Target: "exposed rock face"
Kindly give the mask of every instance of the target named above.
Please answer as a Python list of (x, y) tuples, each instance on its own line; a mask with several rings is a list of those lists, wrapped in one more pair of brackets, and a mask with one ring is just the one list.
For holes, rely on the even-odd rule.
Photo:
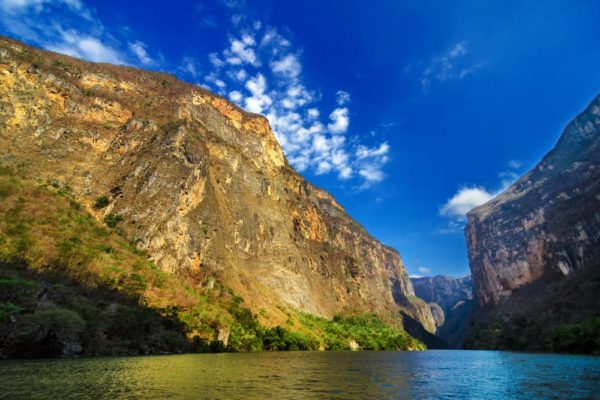
[(439, 276), (429, 277), (411, 278), (416, 295), (428, 303), (430, 307), (436, 323), (437, 331), (437, 335), (448, 343), (451, 347), (459, 347), (462, 343), (463, 338), (470, 319), (470, 313), (473, 301), (473, 293), (471, 276), (459, 277), (459, 278), (437, 275)]
[(574, 322), (600, 313), (595, 301), (600, 285), (595, 277), (600, 266), (600, 95), (584, 111), (568, 124), (554, 149), (534, 168), (501, 194), (487, 203), (469, 212), (465, 232), (476, 300), (478, 305), (478, 320), (489, 319), (500, 312), (514, 316), (520, 312), (520, 321), (528, 320), (527, 325), (543, 331), (548, 324), (564, 321)]
[(586, 110), (567, 126), (556, 146), (538, 165), (501, 194), (487, 203), (469, 212), (465, 232), (476, 297), (478, 305), (496, 304), (511, 294), (513, 290), (541, 278), (545, 274), (552, 271), (565, 276), (587, 266), (597, 268), (600, 257), (600, 98), (596, 97)]
[[(124, 236), (149, 253), (161, 269), (193, 279), (200, 285), (219, 279), (242, 296), (254, 311), (264, 308), (269, 316), (265, 322), (273, 324), (287, 320), (285, 309), (289, 307), (326, 317), (348, 310), (369, 311), (400, 320), (400, 311), (416, 319), (430, 332), (435, 331), (435, 323), (427, 305), (414, 297), (413, 288), (398, 253), (370, 236), (329, 194), (307, 182), (290, 167), (265, 118), (245, 112), (227, 101), (198, 87), (180, 82), (167, 75), (108, 65), (92, 64), (30, 48), (14, 41), (0, 37), (0, 162), (15, 166), (42, 180), (58, 180), (70, 186), (73, 194), (99, 219), (117, 215), (123, 219), (118, 226)], [(93, 209), (94, 200), (105, 195), (110, 201), (106, 208)]]

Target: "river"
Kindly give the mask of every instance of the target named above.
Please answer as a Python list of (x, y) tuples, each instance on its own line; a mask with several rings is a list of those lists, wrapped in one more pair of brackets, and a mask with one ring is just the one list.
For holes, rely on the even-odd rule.
[(600, 398), (600, 357), (519, 353), (488, 351), (433, 350), (420, 352), (275, 352), (232, 354), (202, 354), (132, 357), (115, 357), (0, 361), (0, 398), (13, 399), (223, 399), (366, 399), (389, 398), (448, 399), (543, 399)]

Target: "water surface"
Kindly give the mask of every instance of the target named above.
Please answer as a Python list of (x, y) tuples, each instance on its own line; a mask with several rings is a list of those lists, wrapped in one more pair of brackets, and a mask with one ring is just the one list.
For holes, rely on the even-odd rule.
[(13, 399), (199, 399), (205, 398), (228, 399), (320, 399), (324, 398), (347, 399), (385, 398), (454, 399), (473, 399), (600, 398), (600, 357), (531, 354), (487, 351), (450, 351), (400, 352), (285, 352), (243, 354), (206, 354), (140, 357), (62, 359), (52, 360), (13, 360), (0, 362), (0, 398)]

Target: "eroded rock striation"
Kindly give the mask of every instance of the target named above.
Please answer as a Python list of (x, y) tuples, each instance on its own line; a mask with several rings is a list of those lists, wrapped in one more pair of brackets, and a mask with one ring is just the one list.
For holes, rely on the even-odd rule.
[(596, 316), (600, 313), (597, 296), (600, 285), (597, 278), (600, 267), (600, 96), (594, 99), (584, 111), (568, 124), (554, 149), (535, 167), (502, 193), (487, 203), (469, 212), (465, 232), (476, 300), (478, 305), (480, 321), (502, 309), (502, 314), (538, 320), (540, 326), (531, 329), (545, 331), (546, 325), (564, 322), (577, 322), (581, 319)]
[(428, 303), (436, 322), (437, 329), (436, 334), (445, 341), (452, 347), (460, 347), (467, 327), (470, 319), (470, 314), (473, 303), (472, 281), (471, 276), (455, 277), (439, 275), (431, 277), (425, 277), (411, 278), (416, 295)]
[[(94, 64), (39, 50), (0, 37), (0, 163), (17, 167), (40, 180), (56, 180), (71, 188), (71, 192), (96, 218), (114, 220), (122, 234), (150, 254), (162, 271), (193, 278), (198, 285), (207, 285), (216, 278), (241, 295), (252, 310), (260, 312), (268, 325), (287, 320), (285, 309), (292, 308), (324, 317), (351, 310), (369, 311), (400, 322), (402, 312), (418, 320), (428, 332), (435, 332), (435, 323), (426, 303), (414, 299), (413, 288), (398, 253), (370, 236), (329, 194), (305, 181), (288, 163), (265, 117), (248, 113), (222, 98), (168, 75), (103, 64)], [(106, 196), (106, 207), (94, 207), (95, 200)]]

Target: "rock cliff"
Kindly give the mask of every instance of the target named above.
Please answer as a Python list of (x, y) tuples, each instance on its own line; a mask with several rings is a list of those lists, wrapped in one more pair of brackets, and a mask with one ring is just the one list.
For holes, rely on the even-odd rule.
[[(93, 64), (29, 47), (7, 38), (0, 39), (0, 163), (21, 169), (29, 177), (59, 182), (97, 218), (113, 222), (119, 231), (139, 248), (148, 252), (161, 270), (190, 279), (200, 286), (218, 280), (242, 296), (253, 311), (260, 312), (264, 323), (275, 324), (287, 320), (286, 309), (294, 309), (325, 317), (353, 310), (376, 313), (387, 319), (400, 322), (402, 313), (419, 321), (427, 331), (435, 332), (435, 323), (427, 305), (416, 298), (399, 254), (370, 236), (328, 193), (310, 184), (290, 167), (265, 117), (248, 113), (220, 97), (168, 75), (103, 64)], [(101, 207), (93, 207), (97, 199), (103, 199)]]
[(520, 317), (534, 319), (543, 332), (547, 325), (562, 322), (577, 322), (586, 317), (597, 316), (600, 311), (596, 299), (600, 284), (597, 279), (600, 261), (600, 95), (566, 127), (554, 149), (535, 167), (502, 193), (487, 203), (469, 212), (465, 232), (476, 300), (478, 305), (478, 317), (480, 321), (496, 316), (510, 314), (512, 319), (518, 313), (531, 313)]
[(471, 276), (457, 277), (459, 278), (439, 275), (432, 277), (427, 277), (411, 278), (416, 295), (428, 303), (430, 307), (436, 323), (437, 330), (436, 334), (445, 341), (452, 347), (460, 347), (467, 327), (470, 319), (470, 313), (473, 303), (472, 281)]

